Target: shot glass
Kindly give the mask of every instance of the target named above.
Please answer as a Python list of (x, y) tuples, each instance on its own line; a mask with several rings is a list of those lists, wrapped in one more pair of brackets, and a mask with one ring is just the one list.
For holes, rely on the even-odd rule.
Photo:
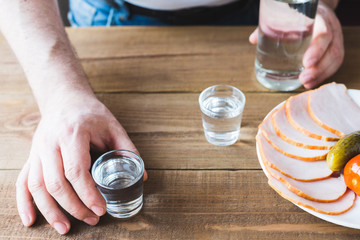
[(245, 95), (238, 89), (232, 86), (226, 85), (215, 85), (206, 89), (200, 94), (199, 99), (200, 108), (202, 113), (202, 120), (205, 137), (209, 143), (218, 146), (225, 146), (233, 144), (238, 140), (239, 136), (243, 110), (246, 102)]
[(302, 64), (303, 55), (311, 43), (313, 30), (314, 21), (319, 0), (260, 0), (259, 22), (257, 48), (255, 64), (255, 71), (257, 79), (262, 85), (270, 89), (282, 91), (291, 91), (300, 87), (299, 75), (304, 68)]
[(114, 150), (104, 154), (97, 159), (93, 165), (91, 170), (92, 176), (99, 190), (105, 199), (107, 207), (107, 212), (114, 217), (122, 219), (132, 217), (140, 211), (143, 205), (143, 186), (144, 164), (140, 156), (128, 150)]

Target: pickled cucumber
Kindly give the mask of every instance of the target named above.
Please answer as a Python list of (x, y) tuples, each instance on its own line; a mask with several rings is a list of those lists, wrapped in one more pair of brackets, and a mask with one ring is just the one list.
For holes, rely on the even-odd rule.
[(356, 131), (358, 132), (351, 133), (341, 138), (332, 148), (327, 155), (327, 164), (329, 168), (333, 171), (338, 171), (342, 170), (348, 161), (352, 158), (359, 154), (360, 154), (360, 131)]

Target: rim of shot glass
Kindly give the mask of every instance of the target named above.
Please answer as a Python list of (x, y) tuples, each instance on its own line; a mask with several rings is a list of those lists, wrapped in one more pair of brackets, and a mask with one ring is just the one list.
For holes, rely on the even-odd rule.
[(134, 158), (140, 162), (141, 170), (140, 174), (132, 182), (134, 183), (138, 181), (139, 179), (143, 177), (145, 169), (143, 159), (137, 154), (136, 153), (129, 150), (123, 149), (115, 149), (117, 150), (112, 150), (105, 153), (100, 156), (94, 163), (91, 170), (91, 174), (96, 184), (106, 189), (111, 190), (121, 189), (122, 187), (117, 188), (115, 187), (110, 187), (98, 182), (96, 178), (95, 180), (95, 169), (101, 162), (105, 160), (109, 160), (111, 158), (107, 159), (104, 159), (106, 156), (116, 152), (125, 152), (130, 153), (134, 155), (134, 157), (130, 156), (126, 156), (129, 157)]
[[(207, 115), (211, 115), (215, 113), (214, 112), (204, 107), (203, 102), (207, 97), (211, 96), (211, 93), (214, 93), (216, 88), (222, 88), (230, 90), (231, 89), (233, 93), (235, 92), (240, 95), (238, 97), (242, 103), (238, 110), (239, 113), (241, 113), (244, 109), (246, 103), (246, 99), (245, 95), (242, 91), (235, 87), (230, 85), (221, 84), (219, 85), (214, 85), (207, 88), (203, 90), (200, 94), (199, 98), (199, 102), (200, 108), (203, 113)], [(212, 90), (212, 91), (209, 90), (213, 89)]]

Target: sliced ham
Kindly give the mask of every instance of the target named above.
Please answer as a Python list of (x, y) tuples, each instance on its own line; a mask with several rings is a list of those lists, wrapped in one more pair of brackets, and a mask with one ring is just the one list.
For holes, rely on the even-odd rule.
[(312, 119), (318, 124), (322, 127), (336, 134), (341, 137), (345, 136), (345, 135), (360, 129), (360, 108), (347, 93), (347, 88), (342, 84), (331, 83), (322, 86), (314, 91), (311, 91), (308, 97), (308, 102), (307, 109)]
[(325, 160), (319, 161), (312, 161), (308, 162), (292, 158), (285, 155), (274, 149), (274, 148), (265, 138), (263, 134), (259, 132), (256, 138), (259, 153), (264, 164), (280, 172), (284, 175), (293, 179), (300, 181), (311, 181), (323, 179), (327, 178), (332, 175), (333, 172), (329, 169)]
[(351, 209), (354, 204), (355, 198), (356, 198), (355, 194), (351, 190), (347, 190), (345, 194), (340, 198), (337, 201), (325, 203), (321, 202), (312, 201), (301, 197), (289, 190), (283, 183), (276, 179), (272, 177), (270, 177), (268, 182), (271, 187), (283, 197), (288, 200), (294, 203), (299, 205), (317, 212), (326, 214), (331, 215), (336, 215), (341, 214)]
[(337, 142), (333, 141), (325, 141), (312, 138), (299, 131), (291, 125), (286, 116), (285, 105), (283, 105), (278, 109), (277, 109), (272, 116), (271, 120), (274, 128), (278, 136), (279, 136), (285, 141), (296, 146), (305, 148), (322, 150), (329, 149)]
[(296, 194), (301, 197), (305, 198), (309, 200), (320, 202), (332, 202), (337, 200), (344, 195), (347, 189), (344, 179), (342, 175), (338, 177), (331, 177), (321, 180), (306, 182), (298, 181), (288, 177), (282, 174), (278, 171), (272, 168), (266, 167), (267, 170), (271, 176), (277, 179), (283, 183), (288, 189)]
[[(325, 129), (316, 123), (311, 117), (307, 111), (307, 101), (310, 91), (305, 92), (289, 98), (285, 103), (286, 115), (290, 123), (299, 131), (305, 134), (310, 137), (326, 141), (335, 141), (339, 140), (339, 136)], [(325, 108), (328, 110), (331, 108), (327, 107)]]
[(272, 116), (274, 113), (273, 111), (262, 123), (259, 127), (267, 141), (277, 150), (287, 156), (305, 161), (313, 161), (318, 160), (325, 159), (327, 154), (329, 150), (323, 150), (307, 149), (295, 146), (285, 141), (280, 137), (276, 133), (271, 121)]

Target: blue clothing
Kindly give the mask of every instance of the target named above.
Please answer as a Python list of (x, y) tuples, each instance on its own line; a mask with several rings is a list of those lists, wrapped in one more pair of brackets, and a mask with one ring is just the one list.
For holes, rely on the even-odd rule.
[[(76, 27), (99, 26), (112, 26), (116, 25), (120, 26), (131, 25), (141, 25), (164, 26), (174, 25), (163, 21), (155, 17), (152, 17), (134, 14), (130, 15), (125, 6), (119, 9), (113, 8), (102, 1), (90, 0), (69, 0), (69, 9), (68, 18), (71, 26)], [(258, 25), (258, 17), (259, 5), (258, 1), (251, 0), (250, 5), (245, 9), (236, 9), (227, 13), (227, 14), (200, 25)], [(118, 2), (122, 2), (122, 0), (117, 0)]]

